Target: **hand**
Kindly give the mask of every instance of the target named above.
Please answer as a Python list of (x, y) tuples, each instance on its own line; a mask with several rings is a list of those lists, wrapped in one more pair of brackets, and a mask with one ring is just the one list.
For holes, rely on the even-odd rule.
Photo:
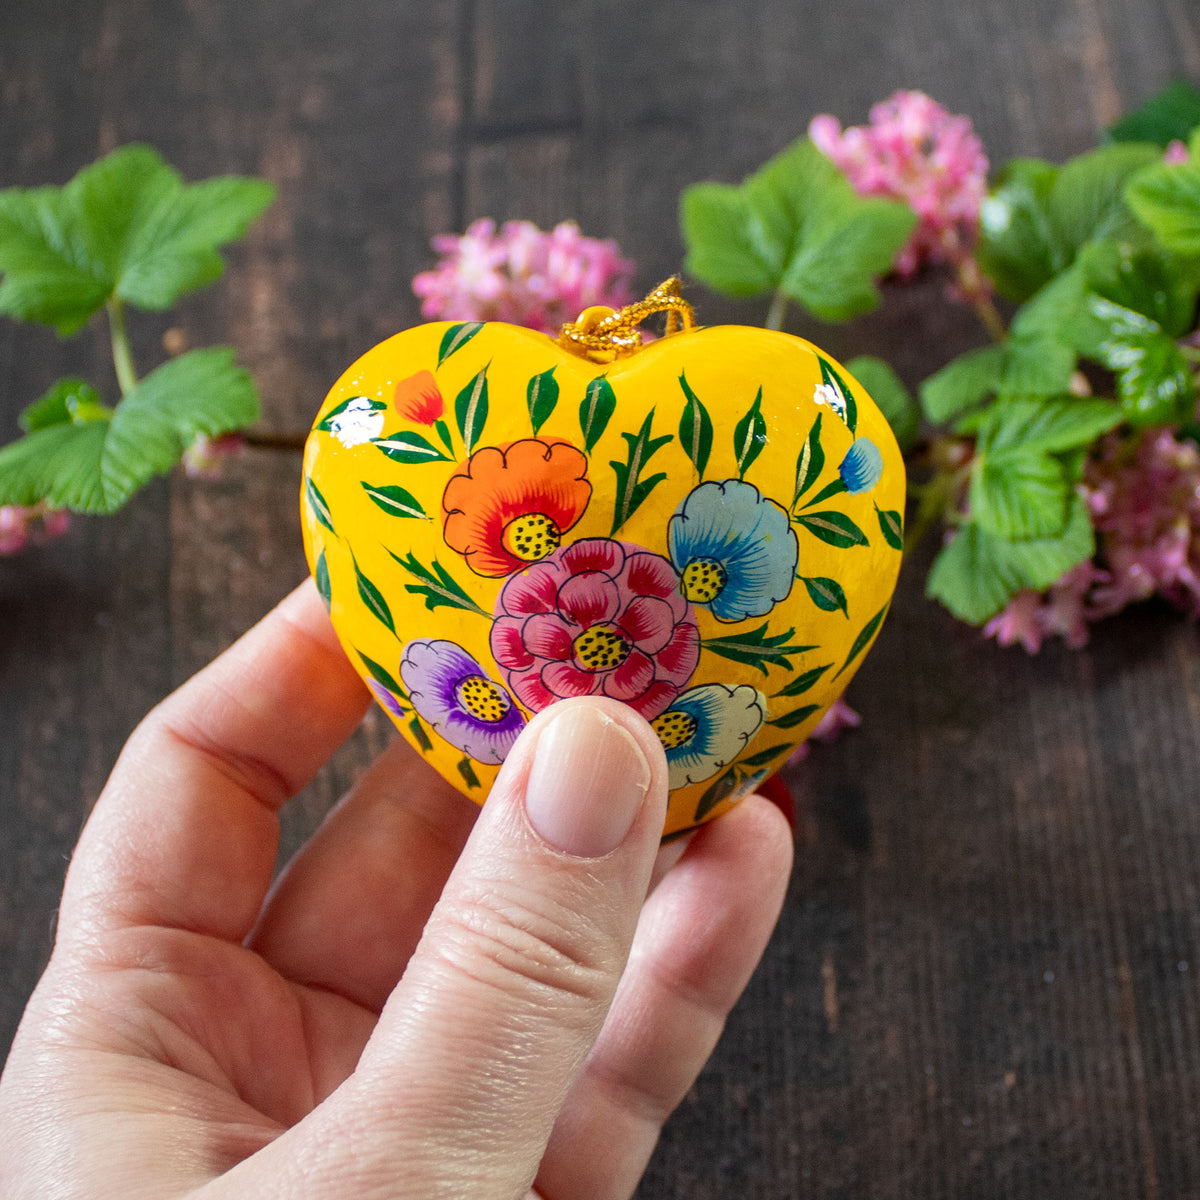
[(343, 799), (270, 891), (280, 810), (358, 724), (369, 698), (337, 644), (314, 588), (305, 584), (235, 646), (151, 713), (130, 739), (85, 829), (68, 874), (53, 958), (27, 1009), (0, 1086), (0, 1174), (7, 1198), (246, 1198), (523, 1197), (529, 1188), (549, 1200), (630, 1196), (667, 1117), (697, 1076), (769, 936), (785, 891), (792, 842), (782, 815), (758, 796), (698, 832), (648, 896), (665, 807), (666, 765), (653, 730), (628, 708), (608, 701), (565, 701), (535, 718), (515, 745), (481, 813), (397, 739)]

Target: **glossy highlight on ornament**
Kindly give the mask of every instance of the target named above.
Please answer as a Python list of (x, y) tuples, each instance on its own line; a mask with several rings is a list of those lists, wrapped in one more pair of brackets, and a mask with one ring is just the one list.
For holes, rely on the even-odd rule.
[[(665, 750), (671, 795), (664, 834), (676, 833), (721, 814), (784, 762), (842, 691), (883, 623), (899, 566), (905, 481), (902, 460), (886, 422), (857, 382), (813, 345), (781, 333), (743, 327), (698, 328), (674, 280), (624, 310), (590, 308), (556, 337), (501, 323), (440, 322), (400, 333), (362, 356), (331, 389), (306, 446), (302, 501), (305, 551), (346, 653), (396, 726), (442, 775), (480, 803), (526, 721), (562, 698), (595, 695), (626, 702), (650, 722)], [(648, 315), (667, 313), (666, 335), (644, 346), (638, 326)]]

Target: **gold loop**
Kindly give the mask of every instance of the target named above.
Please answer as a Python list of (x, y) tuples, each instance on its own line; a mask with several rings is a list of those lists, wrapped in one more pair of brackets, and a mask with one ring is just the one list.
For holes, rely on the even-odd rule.
[(564, 324), (559, 334), (558, 343), (572, 352), (597, 362), (609, 362), (635, 353), (642, 346), (642, 335), (637, 326), (651, 315), (664, 311), (668, 313), (665, 335), (691, 331), (694, 326), (694, 313), (689, 303), (682, 298), (682, 283), (678, 277), (671, 277), (654, 289), (642, 300), (628, 305), (616, 312), (598, 307), (585, 310), (576, 321)]

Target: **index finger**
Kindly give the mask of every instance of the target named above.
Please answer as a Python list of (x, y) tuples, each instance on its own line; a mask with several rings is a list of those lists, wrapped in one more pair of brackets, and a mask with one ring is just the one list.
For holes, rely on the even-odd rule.
[(220, 657), (155, 708), (132, 734), (85, 828), (68, 875), (59, 928), (65, 936), (83, 927), (167, 926), (240, 941), (252, 926), (269, 886), (277, 849), (279, 808), (311, 779), (339, 744), (354, 731), (371, 698), (342, 651), (312, 582), (307, 580)]

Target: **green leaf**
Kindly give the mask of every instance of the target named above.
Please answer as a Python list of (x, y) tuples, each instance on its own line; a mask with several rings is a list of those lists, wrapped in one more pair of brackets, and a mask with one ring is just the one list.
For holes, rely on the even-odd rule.
[(69, 335), (114, 296), (139, 307), (158, 310), (172, 306), (182, 295), (218, 278), (224, 267), (216, 248), (237, 239), (274, 198), (274, 188), (264, 181), (225, 176), (189, 185), (148, 146), (123, 147), (85, 168), (64, 186), (0, 191), (0, 271), (5, 275), (0, 291), (0, 311), (21, 319), (48, 323)]
[(382, 510), (392, 516), (403, 518), (430, 520), (419, 501), (403, 488), (395, 485), (377, 486), (361, 481), (361, 485), (371, 500)]
[(1004, 346), (996, 345), (967, 352), (952, 360), (919, 386), (919, 396), (926, 415), (930, 421), (941, 425), (980, 403), (1001, 386), (1006, 363), (1006, 352)]
[(833, 510), (824, 510), (816, 513), (802, 513), (793, 517), (793, 521), (802, 526), (824, 542), (839, 548), (847, 548), (858, 545), (869, 545), (867, 537), (855, 522), (846, 514)]
[(104, 406), (97, 392), (84, 380), (72, 377), (57, 381), (44, 395), (27, 406), (18, 417), (18, 423), (21, 429), (28, 433), (60, 424), (78, 423), (88, 419), (107, 419), (112, 411)]
[(458, 771), (469, 789), (477, 789), (482, 786), (474, 770), (469, 756), (465, 755), (457, 764)]
[(848, 617), (847, 601), (843, 588), (835, 580), (824, 577), (809, 577), (798, 576), (804, 584), (813, 603), (824, 611), (840, 611)]
[(424, 596), (426, 608), (431, 611), (441, 606), (457, 608), (490, 618), (489, 614), (474, 602), (446, 570), (434, 559), (431, 567), (424, 567), (411, 552), (403, 558), (388, 550), (392, 558), (419, 582), (405, 585), (406, 592)]
[(805, 502), (804, 508), (808, 508), (829, 499), (834, 496), (846, 493), (849, 489), (839, 475), (830, 481), (815, 495)]
[(1105, 134), (1106, 140), (1113, 142), (1149, 142), (1165, 148), (1174, 140), (1186, 140), (1193, 129), (1200, 124), (1200, 90), (1185, 81), (1174, 81), (1109, 127)]
[(590, 381), (585, 391), (585, 397), (580, 406), (579, 414), (580, 426), (584, 439), (586, 452), (590, 453), (598, 439), (602, 436), (615, 409), (616, 403), (615, 394), (606, 377), (602, 375)]
[(755, 667), (766, 674), (768, 665), (779, 665), (790, 671), (792, 667), (789, 657), (817, 648), (811, 645), (789, 645), (788, 641), (796, 631), (791, 627), (784, 633), (772, 636), (767, 633), (768, 626), (765, 622), (757, 629), (723, 637), (702, 640), (702, 648), (727, 659)]
[(1020, 589), (1044, 590), (1072, 568), (1095, 553), (1094, 534), (1085, 503), (1077, 495), (1072, 498), (1068, 521), (1062, 533), (1055, 538), (1012, 541), (991, 535), (972, 522), (962, 526), (936, 558), (927, 583), (927, 596), (941, 601), (956, 617), (979, 626), (997, 613)]
[(399, 432), (384, 438), (373, 439), (372, 444), (393, 461), (407, 465), (439, 461), (449, 461), (446, 456), (421, 435), (411, 432)]
[(857, 404), (854, 391), (833, 365), (823, 357), (818, 356), (824, 384), (840, 393), (845, 403), (845, 411), (843, 418), (852, 435), (857, 433)]
[(762, 387), (760, 386), (750, 408), (745, 415), (737, 424), (734, 431), (734, 447), (739, 479), (743, 479), (746, 472), (758, 456), (767, 441), (765, 420), (761, 413)]
[(995, 458), (985, 456), (977, 459), (970, 486), (970, 510), (982, 530), (1000, 537), (1014, 539), (1042, 538), (1058, 535), (1066, 524), (1069, 497), (1072, 493), (1062, 464), (1050, 456), (1034, 453), (1011, 452)]
[(735, 792), (739, 784), (739, 776), (736, 770), (731, 770), (722, 775), (706, 790), (698, 804), (694, 817), (695, 822), (700, 822), (718, 805)]
[(875, 509), (881, 531), (887, 543), (894, 549), (903, 552), (903, 518), (900, 512), (893, 510), (880, 510), (876, 504)]
[(488, 415), (488, 398), (487, 367), (484, 367), (457, 395), (455, 403), (456, 420), (467, 454), (472, 454), (485, 426)]
[(813, 704), (800, 707), (780, 717), (769, 720), (767, 724), (779, 728), (792, 728), (804, 721), (820, 710), (820, 705)]
[(859, 356), (846, 363), (846, 369), (872, 399), (883, 414), (894, 434), (902, 452), (907, 452), (916, 443), (920, 422), (920, 410), (905, 386), (887, 362), (875, 356)]
[(190, 352), (164, 364), (140, 382), (111, 412), (79, 409), (71, 424), (57, 424), (33, 431), (0, 451), (0, 504), (33, 504), (43, 499), (56, 507), (89, 514), (113, 513), (154, 476), (168, 471), (200, 433), (212, 437), (251, 424), (258, 416), (258, 396), (248, 373), (234, 365), (232, 349), (214, 348)]
[(332, 533), (337, 536), (327, 502), (311, 477), (306, 475), (304, 482), (306, 499), (319, 523)]
[(878, 631), (887, 613), (889, 605), (885, 604), (866, 624), (857, 636), (842, 666), (834, 676), (834, 680), (841, 675), (867, 647)]
[[(803, 672), (778, 692), (774, 694), (772, 698), (782, 698), (799, 696), (809, 691), (819, 681), (821, 677), (833, 664), (829, 663)], [(747, 759), (746, 765), (751, 765)]]
[(654, 412), (651, 408), (636, 436), (625, 431), (621, 435), (628, 445), (628, 460), (625, 464), (615, 461), (610, 462), (617, 476), (617, 489), (613, 525), (609, 536), (613, 536), (641, 505), (655, 487), (667, 477), (665, 473), (660, 473), (639, 482), (641, 472), (651, 457), (663, 446), (673, 440), (672, 434), (655, 438), (651, 437), (651, 426)]
[(554, 375), (556, 367), (531, 377), (527, 389), (527, 405), (533, 433), (536, 436), (557, 405), (560, 389)]
[(433, 426), (446, 449), (449, 455), (454, 456), (454, 446), (448, 426), (444, 419), (437, 419)]
[(1012, 335), (1004, 345), (1004, 373), (998, 393), (1002, 398), (1012, 396), (1053, 396), (1069, 390), (1076, 363), (1076, 355), (1072, 348), (1063, 344), (1055, 335)]
[(437, 363), (437, 367), (441, 366), (443, 362), (469, 342), (484, 327), (482, 322), (465, 322), (451, 325), (444, 334), (440, 342)]
[(359, 595), (370, 612), (395, 635), (395, 629), (392, 614), (380, 589), (362, 572), (352, 554), (352, 558)]
[(315, 584), (327, 610), (331, 610), (332, 597), (330, 575), (324, 549), (318, 556), (314, 572)]
[(423, 754), (432, 751), (433, 745), (418, 716), (415, 714), (409, 724), (409, 728), (418, 746)]
[(1136, 248), (1126, 243), (1106, 241), (1086, 247), (1079, 259), (1088, 291), (1153, 320), (1172, 338), (1182, 337), (1194, 330), (1197, 284), (1187, 278), (1177, 259), (1156, 248)]
[(1147, 168), (1131, 180), (1127, 192), (1128, 204), (1138, 219), (1150, 230), (1161, 245), (1173, 253), (1189, 256), (1200, 255), (1200, 159), (1194, 139), (1190, 159), (1184, 163), (1172, 164), (1159, 163)]
[(685, 271), (709, 286), (732, 296), (749, 296), (780, 289), (822, 320), (843, 320), (876, 307), (879, 298), (873, 280), (887, 272), (917, 220), (905, 204), (859, 197), (841, 172), (806, 138), (801, 138), (738, 186), (708, 183), (687, 187), (681, 201), (681, 224), (687, 252)]
[(1045, 398), (1012, 397), (1001, 400), (988, 409), (979, 427), (978, 453), (991, 455), (1009, 450), (1019, 453), (1057, 453), (1089, 445), (1102, 434), (1116, 427), (1122, 420), (1121, 410), (1110, 401), (1088, 397), (1058, 396)]
[(825, 457), (820, 438), (822, 414), (818, 413), (798, 456), (796, 467), (795, 490), (792, 506), (794, 508), (801, 498), (815, 483), (824, 468)]
[(1056, 244), (1066, 267), (1086, 243), (1107, 238), (1126, 240), (1137, 236), (1138, 226), (1125, 202), (1125, 187), (1134, 174), (1148, 165), (1160, 161), (1161, 155), (1156, 148), (1146, 145), (1121, 144), (1103, 147), (1070, 160), (1060, 169), (1052, 190), (1048, 211)]
[(790, 753), (794, 748), (793, 742), (785, 742), (737, 760), (738, 766), (752, 770), (764, 767), (786, 751)]
[(679, 382), (686, 399), (679, 427), (679, 441), (695, 468), (698, 476), (702, 477), (710, 455), (713, 435), (712, 421), (705, 407), (688, 384), (684, 373), (680, 373)]
[(358, 651), (359, 656), (373, 678), (401, 701), (409, 702), (409, 699), (404, 689), (385, 668), (371, 659), (360, 651)]

